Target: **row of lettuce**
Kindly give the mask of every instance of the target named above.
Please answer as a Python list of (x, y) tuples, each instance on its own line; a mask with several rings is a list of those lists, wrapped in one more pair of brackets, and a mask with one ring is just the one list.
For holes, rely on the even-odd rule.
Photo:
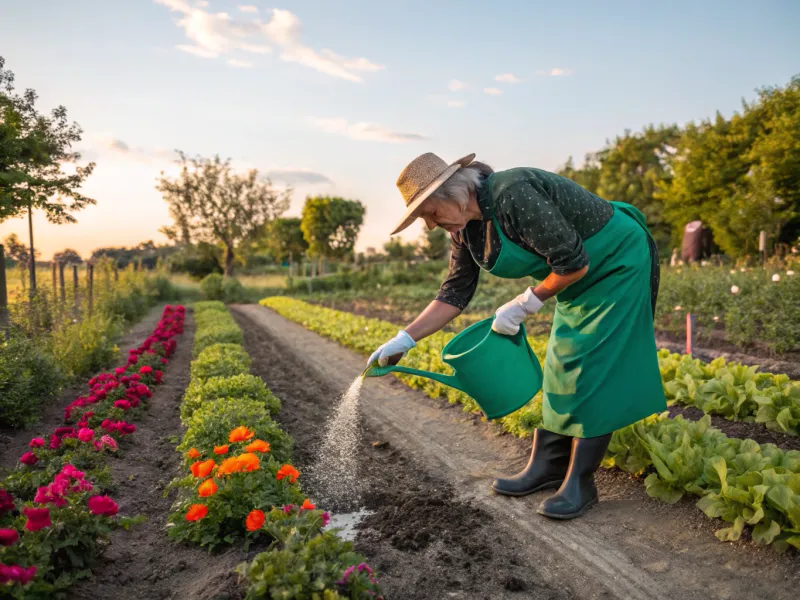
[(114, 490), (109, 465), (109, 456), (124, 451), (127, 437), (137, 432), (135, 422), (148, 409), (153, 387), (162, 383), (165, 370), (177, 345), (176, 337), (183, 333), (185, 313), (184, 307), (167, 305), (152, 334), (139, 346), (130, 351), (125, 365), (88, 380), (88, 391), (69, 404), (64, 410), (65, 424), (50, 433), (30, 439), (29, 448), (20, 458), (18, 464), (0, 479), (0, 595), (17, 599), (36, 600), (58, 597), (76, 581), (90, 575), (90, 569), (113, 529), (127, 528), (140, 519), (118, 516), (118, 506), (110, 495)]
[[(711, 426), (709, 415), (696, 422), (662, 413), (615, 432), (605, 460), (606, 467), (615, 466), (635, 475), (646, 475), (644, 480), (648, 495), (673, 504), (686, 495), (699, 496), (698, 507), (711, 518), (720, 518), (731, 525), (716, 532), (721, 540), (738, 540), (748, 525), (753, 540), (783, 550), (793, 547), (800, 548), (800, 451), (783, 451), (774, 445), (728, 437)], [(270, 297), (260, 303), (309, 329), (363, 354), (369, 354), (381, 343), (395, 334), (397, 326), (387, 322), (320, 307), (285, 297)], [(725, 385), (747, 387), (752, 391), (754, 384), (765, 399), (767, 389), (776, 388), (795, 402), (797, 386), (777, 375), (748, 384), (739, 366), (719, 363), (705, 367), (709, 376), (714, 368)], [(404, 359), (408, 366), (431, 371), (448, 372), (441, 360), (441, 350), (453, 334), (437, 333), (419, 342), (416, 349)], [(465, 394), (429, 379), (403, 374), (395, 374), (401, 381), (435, 398), (443, 397), (452, 403), (461, 403), (466, 411), (477, 412), (480, 408)], [(505, 430), (519, 437), (530, 435), (542, 422), (540, 395), (522, 409), (500, 420)], [(662, 354), (662, 370), (669, 382), (678, 380), (679, 371), (704, 367), (698, 361)], [(529, 343), (541, 360), (546, 352), (546, 339), (532, 338)]]
[(120, 273), (118, 281), (108, 280), (108, 286), (97, 285), (90, 312), (87, 298), (80, 298), (76, 307), (73, 297), (63, 303), (44, 288), (31, 300), (12, 303), (9, 324), (0, 340), (0, 426), (19, 428), (35, 423), (43, 406), (54, 399), (66, 384), (80, 381), (112, 364), (117, 355), (116, 343), (124, 328), (142, 318), (156, 301), (174, 298), (174, 289), (165, 277), (135, 271), (131, 268)]
[(299, 472), (291, 463), (293, 441), (272, 418), (280, 408), (280, 403), (260, 378), (250, 374), (251, 360), (242, 345), (242, 333), (222, 302), (208, 301), (195, 303), (194, 313), (197, 326), (190, 382), (181, 405), (181, 418), (186, 430), (178, 449), (183, 458), (185, 475), (169, 484), (178, 493), (169, 518), (168, 533), (172, 539), (213, 549), (234, 544), (265, 549), (248, 562), (239, 565), (237, 571), (247, 582), (247, 598), (323, 598), (327, 600), (380, 598), (380, 592), (375, 576), (363, 558), (353, 551), (352, 544), (338, 537), (335, 530), (327, 529), (330, 517), (302, 493)]

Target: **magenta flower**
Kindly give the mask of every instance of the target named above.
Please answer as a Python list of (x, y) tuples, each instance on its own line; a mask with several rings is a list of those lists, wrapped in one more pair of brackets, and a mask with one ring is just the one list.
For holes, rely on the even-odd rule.
[(24, 586), (28, 583), (35, 577), (37, 570), (37, 566), (32, 566), (27, 569), (21, 566), (17, 565), (8, 566), (0, 564), (0, 584), (11, 582), (17, 582)]
[(107, 435), (105, 435), (100, 438), (100, 444), (111, 449), (115, 451), (118, 449), (118, 445), (114, 439)]
[(0, 514), (15, 509), (14, 499), (12, 495), (8, 492), (6, 490), (0, 489)]
[(139, 373), (142, 375), (149, 375), (153, 373), (153, 371), (152, 367), (145, 365), (139, 369)]
[(354, 565), (349, 567), (345, 570), (341, 579), (336, 582), (339, 585), (346, 585), (350, 576), (356, 568)]
[(19, 538), (18, 532), (14, 529), (0, 529), (0, 545), (5, 546), (9, 546), (15, 543)]
[(114, 406), (121, 409), (125, 411), (130, 409), (131, 405), (130, 401), (121, 399), (114, 402)]
[(291, 514), (294, 508), (294, 504), (290, 504), (288, 505), (284, 505), (283, 504), (282, 509), (285, 514)]
[(328, 513), (329, 512), (323, 512), (321, 517), (322, 521), (322, 525), (323, 527), (327, 527), (330, 522), (330, 517)]
[(27, 520), (25, 524), (25, 529), (32, 532), (38, 531), (52, 525), (49, 509), (45, 508), (35, 508), (25, 507), (22, 511)]
[(84, 427), (78, 431), (78, 439), (83, 442), (88, 442), (92, 440), (94, 436), (94, 432), (92, 429)]
[(117, 376), (121, 376), (125, 374), (125, 369), (121, 367), (117, 367), (114, 372)]
[(73, 479), (85, 479), (85, 473), (77, 469), (71, 464), (67, 464), (63, 466), (60, 474), (64, 475)]
[(33, 452), (26, 452), (20, 457), (19, 461), (24, 464), (31, 466), (37, 463), (38, 459)]
[(29, 447), (34, 448), (39, 448), (44, 446), (45, 442), (43, 438), (33, 438), (29, 443)]
[(112, 516), (117, 514), (118, 510), (118, 506), (109, 496), (94, 496), (89, 498), (88, 503), (88, 507), (91, 513), (98, 516)]

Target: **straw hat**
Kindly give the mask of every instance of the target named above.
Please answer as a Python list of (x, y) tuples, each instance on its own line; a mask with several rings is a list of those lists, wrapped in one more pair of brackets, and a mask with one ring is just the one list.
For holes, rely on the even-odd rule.
[(448, 165), (444, 160), (432, 153), (425, 153), (416, 158), (405, 167), (398, 178), (396, 184), (407, 206), (407, 210), (396, 228), (392, 231), (391, 235), (398, 233), (409, 226), (418, 217), (418, 212), (423, 202), (460, 168), (468, 166), (474, 159), (476, 155), (472, 153)]

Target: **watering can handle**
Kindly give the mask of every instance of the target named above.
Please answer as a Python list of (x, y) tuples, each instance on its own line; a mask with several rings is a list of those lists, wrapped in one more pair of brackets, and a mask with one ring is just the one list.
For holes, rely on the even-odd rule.
[(455, 376), (421, 370), (398, 365), (388, 365), (381, 367), (370, 367), (364, 372), (364, 376), (368, 377), (381, 376), (385, 375), (391, 372), (399, 372), (426, 378), (432, 379), (438, 382), (451, 387), (459, 387), (456, 385), (457, 379)]

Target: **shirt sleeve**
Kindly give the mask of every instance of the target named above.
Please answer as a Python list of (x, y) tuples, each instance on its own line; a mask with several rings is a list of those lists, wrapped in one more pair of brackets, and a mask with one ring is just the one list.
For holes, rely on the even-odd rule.
[(589, 258), (584, 248), (582, 239), (573, 226), (563, 215), (540, 182), (532, 180), (517, 183), (504, 192), (498, 200), (497, 212), (502, 215), (506, 225), (516, 233), (520, 240), (546, 259), (553, 272), (559, 275), (564, 275), (581, 269), (589, 265)]
[(449, 262), (449, 272), (439, 289), (436, 300), (452, 305), (462, 310), (466, 308), (475, 293), (478, 283), (480, 268), (475, 261), (460, 234), (451, 234), (451, 254)]

